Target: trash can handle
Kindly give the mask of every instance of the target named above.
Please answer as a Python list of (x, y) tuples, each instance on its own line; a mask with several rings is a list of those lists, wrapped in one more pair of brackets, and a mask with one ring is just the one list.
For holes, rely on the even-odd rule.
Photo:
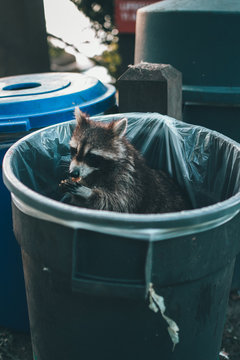
[[(72, 277), (72, 292), (78, 292), (97, 296), (120, 297), (138, 299), (146, 299), (148, 295), (149, 290), (149, 286), (151, 282), (152, 270), (152, 242), (149, 242), (146, 253), (145, 270), (145, 281), (134, 282), (126, 282), (119, 280), (114, 281), (109, 279), (84, 275), (78, 273), (77, 269), (76, 248), (77, 237), (75, 234), (73, 241), (73, 254)], [(77, 233), (76, 229), (74, 233)]]

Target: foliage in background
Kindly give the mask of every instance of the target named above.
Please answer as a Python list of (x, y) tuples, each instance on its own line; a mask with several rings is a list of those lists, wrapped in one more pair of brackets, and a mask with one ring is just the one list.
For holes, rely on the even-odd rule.
[(117, 70), (121, 63), (121, 58), (118, 51), (118, 31), (114, 25), (114, 0), (99, 0), (95, 1), (85, 0), (71, 0), (77, 7), (81, 11), (91, 20), (92, 27), (95, 31), (96, 35), (100, 40), (100, 41), (108, 46), (107, 50), (103, 52), (102, 56), (96, 56), (91, 60), (106, 67), (111, 75), (115, 77), (117, 73)]
[(47, 38), (48, 44), (49, 54), (50, 58), (58, 57), (64, 54), (64, 52), (65, 52), (63, 48), (57, 47), (52, 44), (50, 40), (51, 37), (53, 37), (53, 35), (48, 34), (48, 40)]
[[(113, 19), (114, 9), (114, 0), (99, 0), (96, 2), (88, 0), (69, 0), (75, 4), (79, 11), (82, 11), (90, 20), (94, 31), (100, 42), (106, 45), (106, 50), (100, 55), (89, 58), (96, 65), (98, 65), (106, 67), (110, 75), (115, 79), (118, 75), (118, 69), (121, 64), (121, 58), (118, 49), (118, 30), (115, 28)], [(48, 34), (49, 54), (52, 59), (64, 54), (64, 48), (71, 47), (77, 54), (82, 52), (72, 44), (68, 43), (62, 39), (52, 34)], [(51, 39), (56, 39), (63, 44), (63, 48), (58, 48), (53, 45)]]
[(121, 63), (121, 59), (119, 54), (118, 51), (118, 45), (115, 43), (113, 43), (109, 45), (107, 50), (103, 52), (104, 53), (100, 56), (96, 56), (93, 58), (93, 62), (94, 61), (99, 65), (105, 66), (108, 70), (110, 75), (114, 77), (116, 77), (118, 68), (119, 67)]
[(92, 27), (95, 31), (97, 36), (100, 38), (103, 43), (109, 44), (113, 42), (117, 42), (118, 38), (117, 39), (118, 32), (114, 25), (114, 0), (99, 0), (95, 1), (85, 0), (71, 0), (78, 8), (81, 11), (88, 17), (89, 17), (92, 23)]

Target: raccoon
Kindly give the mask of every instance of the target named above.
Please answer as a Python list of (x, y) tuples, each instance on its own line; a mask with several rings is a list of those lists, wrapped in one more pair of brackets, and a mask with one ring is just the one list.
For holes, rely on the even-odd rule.
[(68, 198), (68, 202), (72, 205), (94, 209), (105, 210), (128, 213), (164, 213), (168, 212), (179, 211), (190, 208), (189, 202), (186, 196), (172, 178), (162, 171), (157, 171), (148, 167), (144, 159), (140, 154), (127, 140), (124, 136), (127, 128), (127, 120), (126, 118), (108, 123), (98, 122), (91, 120), (76, 107), (75, 114), (77, 124), (70, 141), (71, 160), (69, 169), (70, 175), (69, 179), (62, 181), (61, 188)]

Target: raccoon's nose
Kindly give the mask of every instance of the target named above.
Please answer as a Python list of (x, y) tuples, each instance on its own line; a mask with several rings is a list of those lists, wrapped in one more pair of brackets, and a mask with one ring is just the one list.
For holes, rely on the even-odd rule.
[(79, 176), (79, 170), (78, 169), (74, 169), (70, 174), (70, 176), (74, 178), (78, 178)]

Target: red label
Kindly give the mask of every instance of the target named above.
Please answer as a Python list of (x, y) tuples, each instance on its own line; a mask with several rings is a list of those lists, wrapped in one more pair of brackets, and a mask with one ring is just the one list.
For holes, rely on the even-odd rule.
[(159, 0), (115, 0), (115, 22), (116, 26), (120, 33), (135, 33), (136, 13), (138, 9), (144, 6), (149, 5), (153, 3), (159, 2)]

